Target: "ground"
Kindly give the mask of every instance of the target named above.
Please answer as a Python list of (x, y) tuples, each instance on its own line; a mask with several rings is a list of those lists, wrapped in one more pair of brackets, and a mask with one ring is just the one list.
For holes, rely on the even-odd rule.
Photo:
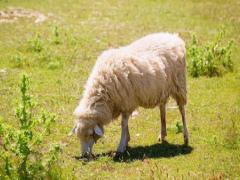
[[(54, 0), (30, 1), (12, 0), (0, 0), (0, 11), (12, 8), (22, 8), (44, 14), (47, 18), (40, 22), (36, 22), (36, 17), (25, 17), (19, 18), (13, 22), (0, 22), (0, 116), (11, 124), (15, 122), (14, 109), (19, 98), (18, 83), (23, 73), (28, 74), (31, 80), (31, 93), (36, 101), (39, 109), (44, 108), (51, 112), (57, 114), (57, 123), (54, 129), (54, 136), (49, 137), (48, 142), (60, 142), (65, 146), (60, 159), (63, 179), (168, 179), (219, 179), (223, 178), (236, 179), (240, 178), (240, 65), (239, 57), (240, 45), (240, 4), (238, 0), (225, 1), (221, 0), (205, 1), (186, 0), (182, 1), (145, 0), (121, 1), (106, 0), (100, 1)], [(234, 46), (232, 56), (234, 64), (234, 71), (219, 77), (210, 78), (206, 77), (194, 78), (188, 76), (188, 94), (187, 117), (190, 136), (190, 145), (186, 147), (182, 146), (183, 142), (182, 134), (178, 133), (181, 122), (180, 115), (172, 100), (169, 104), (167, 114), (167, 135), (168, 144), (161, 144), (156, 141), (160, 130), (159, 110), (156, 108), (151, 110), (139, 109), (139, 115), (130, 120), (130, 130), (131, 136), (130, 147), (121, 160), (114, 159), (111, 155), (116, 148), (120, 138), (120, 123), (118, 119), (105, 128), (105, 136), (94, 146), (94, 152), (98, 155), (96, 160), (86, 163), (74, 157), (80, 156), (79, 142), (76, 137), (66, 137), (73, 125), (74, 121), (72, 114), (81, 96), (84, 85), (97, 57), (103, 50), (124, 45), (149, 33), (164, 31), (179, 33), (188, 46), (191, 39), (192, 34), (196, 34), (202, 43), (209, 42), (223, 25), (226, 29), (226, 40), (234, 40)]]

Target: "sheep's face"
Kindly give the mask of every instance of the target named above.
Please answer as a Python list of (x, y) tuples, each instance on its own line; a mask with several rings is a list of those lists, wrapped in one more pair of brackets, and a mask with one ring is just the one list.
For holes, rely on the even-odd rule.
[(80, 123), (77, 123), (75, 131), (76, 131), (78, 138), (79, 136), (80, 142), (82, 155), (90, 155), (92, 152), (93, 144), (96, 143), (99, 138), (103, 136), (103, 128), (98, 125), (93, 126), (82, 124), (84, 123), (78, 122)]

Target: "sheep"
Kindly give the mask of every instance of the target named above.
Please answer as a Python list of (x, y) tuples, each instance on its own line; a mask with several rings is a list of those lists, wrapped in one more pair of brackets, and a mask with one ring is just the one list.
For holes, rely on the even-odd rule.
[(125, 151), (130, 139), (128, 124), (129, 117), (134, 110), (139, 107), (150, 108), (159, 107), (161, 115), (161, 131), (158, 139), (164, 141), (167, 135), (166, 128), (166, 104), (170, 96), (176, 100), (182, 117), (184, 142), (187, 146), (188, 142), (188, 132), (186, 123), (185, 108), (187, 101), (186, 79), (185, 44), (183, 40), (176, 34), (164, 33), (154, 33), (146, 36), (126, 46), (114, 49), (106, 50), (99, 56), (87, 82), (85, 86), (84, 92), (79, 104), (74, 112), (76, 119), (76, 123), (73, 132), (75, 132), (80, 140), (82, 154), (91, 154), (93, 145), (104, 133), (104, 126), (108, 124), (120, 115), (122, 116), (121, 123), (121, 138), (116, 152), (121, 153)]

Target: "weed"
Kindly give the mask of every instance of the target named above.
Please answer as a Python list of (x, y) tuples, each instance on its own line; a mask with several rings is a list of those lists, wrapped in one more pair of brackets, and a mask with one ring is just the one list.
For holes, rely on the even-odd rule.
[(193, 35), (191, 44), (189, 48), (188, 49), (188, 55), (190, 60), (188, 68), (189, 71), (191, 76), (195, 77), (204, 76), (210, 76), (208, 77), (217, 76), (221, 76), (223, 73), (228, 72), (233, 70), (233, 64), (231, 56), (231, 51), (233, 43), (233, 41), (229, 41), (226, 46), (223, 46), (222, 43), (225, 33), (226, 32), (224, 30), (220, 30), (213, 41), (201, 46), (197, 45), (199, 44), (197, 39), (195, 35)]
[(29, 45), (29, 50), (35, 52), (41, 52), (43, 49), (43, 40), (41, 38), (39, 34), (36, 35), (36, 36), (28, 41)]
[(0, 139), (2, 139), (2, 147), (4, 147), (0, 149), (0, 159), (4, 163), (0, 165), (1, 172), (5, 172), (0, 177), (7, 177), (11, 179), (32, 179), (37, 177), (42, 178), (46, 177), (47, 173), (51, 173), (51, 167), (55, 165), (55, 163), (58, 159), (58, 155), (61, 151), (61, 146), (58, 144), (51, 144), (48, 153), (44, 152), (43, 146), (43, 142), (44, 138), (50, 134), (50, 129), (51, 125), (55, 122), (55, 115), (45, 112), (41, 114), (39, 118), (34, 116), (34, 114), (32, 113), (34, 105), (32, 98), (28, 93), (29, 87), (29, 80), (27, 76), (23, 74), (22, 80), (20, 85), (21, 97), (21, 101), (19, 105), (16, 110), (16, 117), (19, 122), (19, 126), (17, 127), (10, 126), (9, 124), (1, 120), (0, 125)]
[(56, 27), (55, 25), (54, 30), (53, 32), (54, 36), (53, 40), (54, 44), (60, 44), (61, 42), (60, 37), (59, 30), (57, 26)]
[(181, 123), (177, 122), (176, 124), (177, 132), (175, 133), (179, 134), (177, 133), (182, 133), (183, 131), (183, 125), (182, 127)]

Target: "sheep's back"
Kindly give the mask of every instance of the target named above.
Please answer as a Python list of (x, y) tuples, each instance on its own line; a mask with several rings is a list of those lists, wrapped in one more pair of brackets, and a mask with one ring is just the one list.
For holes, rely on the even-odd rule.
[[(127, 72), (127, 77), (124, 82), (128, 84), (129, 89), (134, 92), (134, 98), (131, 98), (134, 104), (148, 108), (154, 107), (160, 103), (165, 103), (171, 94), (174, 98), (180, 94), (185, 102), (186, 95), (185, 59), (185, 45), (182, 39), (175, 35), (170, 34), (166, 33), (155, 34), (149, 35), (141, 39), (134, 42), (128, 46), (121, 48), (118, 53), (125, 55), (120, 55), (124, 58), (119, 58), (117, 65), (120, 68), (116, 71), (124, 72), (121, 74), (126, 74)], [(120, 63), (119, 59), (121, 59)]]
[(166, 33), (160, 33), (147, 36), (134, 42), (128, 46), (123, 47), (118, 49), (114, 49), (106, 51), (99, 57), (90, 78), (92, 82), (88, 83), (96, 90), (100, 92), (104, 92), (110, 100), (113, 107), (119, 112), (133, 111), (136, 107), (141, 106), (146, 108), (150, 108), (154, 107), (160, 103), (164, 102), (168, 99), (169, 95), (176, 96), (182, 94), (185, 99), (186, 89), (185, 66), (185, 47), (184, 43), (177, 35), (173, 35)]

